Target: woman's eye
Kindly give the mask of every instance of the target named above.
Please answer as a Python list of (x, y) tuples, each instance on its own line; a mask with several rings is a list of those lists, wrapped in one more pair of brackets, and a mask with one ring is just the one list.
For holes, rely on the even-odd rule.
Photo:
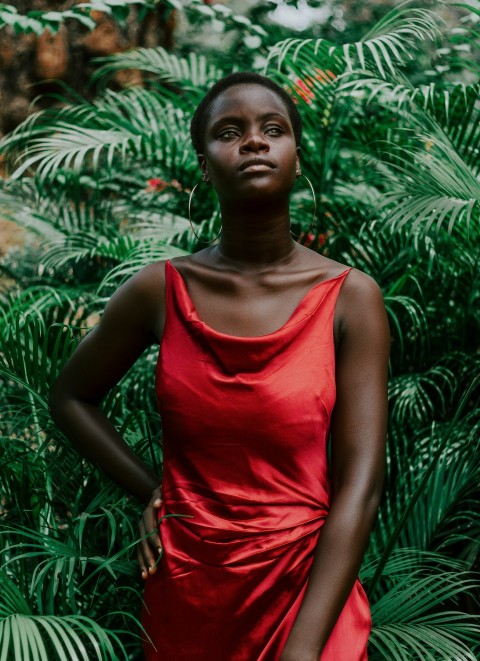
[(279, 135), (283, 133), (282, 129), (279, 127), (274, 127), (276, 126), (272, 127), (268, 127), (266, 130), (266, 134), (267, 133), (275, 135)]
[(223, 132), (219, 134), (219, 138), (225, 138), (227, 139), (236, 137), (237, 134), (235, 130), (229, 129), (230, 130), (223, 131)]

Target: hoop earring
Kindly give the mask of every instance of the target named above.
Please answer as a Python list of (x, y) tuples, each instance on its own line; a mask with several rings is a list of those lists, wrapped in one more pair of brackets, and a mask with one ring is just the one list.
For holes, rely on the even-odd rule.
[(200, 238), (196, 232), (194, 228), (191, 216), (191, 206), (192, 200), (194, 193), (198, 186), (202, 183), (209, 183), (209, 179), (202, 175), (202, 181), (196, 184), (191, 191), (189, 196), (188, 211), (190, 225), (193, 233), (199, 242), (209, 245), (213, 243), (221, 234), (222, 227), (216, 236), (212, 240), (207, 242)]
[[(316, 198), (313, 186), (311, 182), (308, 177), (300, 172), (298, 172), (296, 177), (304, 177), (307, 181), (309, 185), (312, 192), (314, 205), (313, 216), (312, 221), (306, 233), (307, 235), (311, 231), (315, 224), (316, 218)], [(295, 239), (299, 239), (302, 234), (301, 232), (298, 236), (294, 235), (291, 230), (291, 236)]]

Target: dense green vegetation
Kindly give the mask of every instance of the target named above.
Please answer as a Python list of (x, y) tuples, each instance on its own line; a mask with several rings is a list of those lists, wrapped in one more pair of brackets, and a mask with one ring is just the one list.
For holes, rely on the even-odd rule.
[[(320, 39), (277, 39), (279, 27), (244, 23), (225, 9), (203, 7), (201, 23), (222, 17), (239, 31), (226, 53), (212, 47), (203, 54), (176, 55), (157, 48), (133, 51), (105, 59), (94, 79), (99, 91), (93, 103), (66, 95), (62, 107), (35, 113), (2, 141), (11, 176), (0, 188), (1, 211), (25, 228), (31, 237), (22, 250), (12, 251), (0, 263), (5, 283), (0, 293), (0, 659), (139, 659), (139, 617), (142, 585), (133, 552), (141, 506), (125, 496), (93, 466), (80, 459), (49, 418), (47, 400), (51, 384), (80, 339), (94, 325), (109, 296), (127, 278), (149, 262), (202, 248), (187, 225), (188, 193), (201, 177), (187, 131), (192, 111), (208, 85), (233, 68), (257, 68), (290, 88), (305, 121), (302, 169), (314, 184), (319, 202), (317, 227), (308, 234), (312, 203), (307, 186), (297, 185), (291, 203), (293, 229), (305, 245), (372, 275), (383, 289), (392, 335), (387, 475), (382, 505), (361, 574), (372, 607), (373, 625), (369, 652), (371, 660), (474, 660), (480, 653), (479, 593), (480, 375), (480, 98), (477, 14), (465, 4), (458, 25), (448, 29), (432, 8), (406, 3), (388, 13), (355, 43), (335, 43)], [(102, 404), (132, 448), (161, 473), (161, 429), (152, 382), (157, 351), (147, 351)], [(213, 194), (199, 189), (193, 213), (205, 241), (217, 234), (221, 223)], [(146, 72), (144, 86), (114, 91), (107, 86), (113, 71), (130, 67)], [(259, 36), (261, 58), (233, 55), (251, 37)], [(429, 57), (438, 63), (432, 74), (425, 62)]]

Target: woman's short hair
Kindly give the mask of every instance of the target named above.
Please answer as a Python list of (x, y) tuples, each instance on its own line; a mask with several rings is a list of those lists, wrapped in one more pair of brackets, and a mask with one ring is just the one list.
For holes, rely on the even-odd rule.
[(204, 147), (204, 136), (207, 118), (213, 101), (217, 98), (220, 93), (232, 86), (240, 84), (255, 84), (260, 85), (269, 89), (276, 93), (284, 103), (287, 109), (292, 126), (297, 147), (300, 144), (302, 132), (302, 120), (297, 108), (291, 97), (285, 90), (272, 80), (257, 73), (251, 72), (237, 72), (228, 75), (221, 79), (211, 87), (197, 107), (193, 115), (190, 126), (190, 134), (193, 146), (197, 153), (203, 153)]

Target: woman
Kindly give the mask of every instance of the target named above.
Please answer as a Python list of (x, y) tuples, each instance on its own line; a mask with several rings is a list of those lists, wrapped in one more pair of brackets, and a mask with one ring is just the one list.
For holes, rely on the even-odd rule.
[[(203, 178), (216, 189), (223, 225), (219, 243), (189, 256), (148, 265), (117, 290), (107, 305), (99, 325), (83, 340), (53, 388), (51, 412), (74, 445), (125, 489), (147, 505), (140, 527), (142, 536), (150, 534), (138, 547), (139, 564), (146, 583), (143, 617), (146, 659), (168, 661), (360, 661), (367, 658), (366, 648), (371, 622), (367, 598), (357, 577), (379, 503), (383, 477), (387, 411), (387, 369), (390, 335), (380, 288), (369, 276), (318, 254), (296, 243), (290, 234), (289, 195), (300, 172), (301, 121), (294, 103), (281, 87), (256, 74), (240, 73), (224, 78), (211, 89), (194, 114), (191, 131)], [(164, 483), (130, 450), (98, 404), (151, 343), (160, 344), (156, 386), (164, 436)], [(331, 434), (331, 458), (327, 463), (327, 439)]]

